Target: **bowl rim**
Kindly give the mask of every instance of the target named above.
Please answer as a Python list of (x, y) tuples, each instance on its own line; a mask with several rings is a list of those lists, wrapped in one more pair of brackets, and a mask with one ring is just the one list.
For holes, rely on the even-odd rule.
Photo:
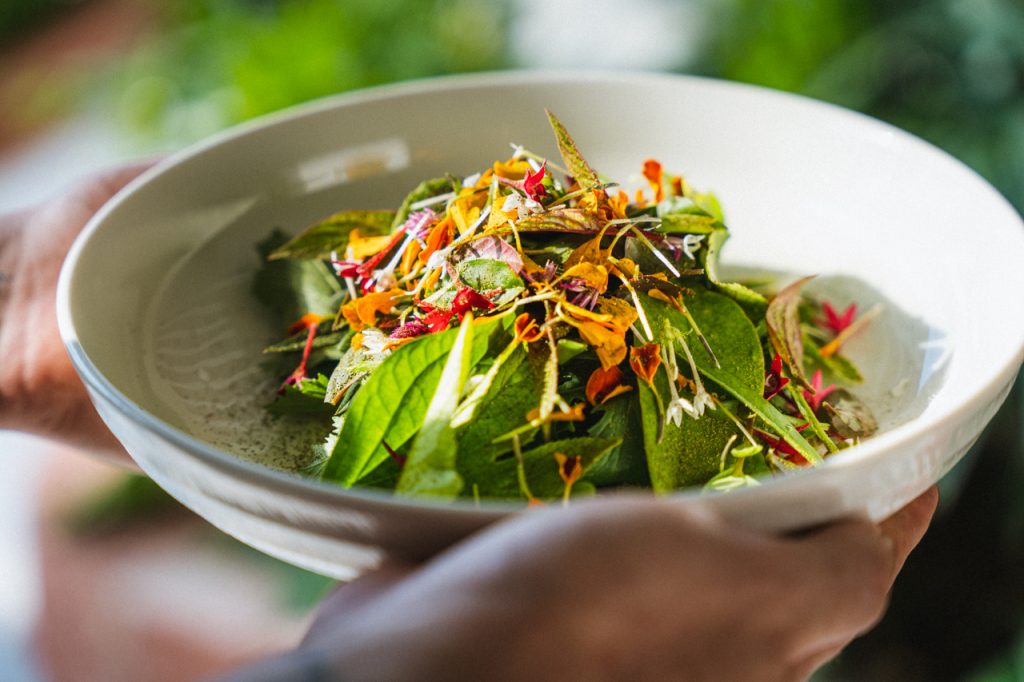
[[(81, 258), (91, 238), (126, 200), (170, 170), (221, 145), (280, 124), (339, 108), (445, 91), (499, 86), (503, 87), (572, 82), (646, 82), (669, 85), (696, 83), (733, 92), (752, 93), (776, 102), (788, 103), (894, 135), (903, 143), (967, 173), (1018, 228), (1024, 245), (1024, 221), (1005, 197), (975, 171), (949, 153), (907, 131), (863, 113), (801, 95), (760, 86), (700, 76), (650, 71), (546, 69), (482, 72), (434, 77), (371, 87), (332, 95), (277, 111), (228, 128), (169, 155), (131, 181), (94, 214), (76, 238), (62, 266), (57, 287), (57, 318), (61, 337), (73, 365), (86, 385), (132, 421), (218, 471), (252, 484), (328, 504), (357, 503), (367, 507), (475, 515), (494, 518), (525, 510), (526, 506), (516, 501), (413, 498), (368, 488), (348, 488), (248, 461), (191, 435), (156, 417), (117, 389), (94, 364), (78, 339), (72, 307), (72, 283)], [(730, 492), (729, 497), (750, 499), (758, 495), (783, 493), (785, 489), (805, 486), (839, 469), (865, 464), (883, 452), (904, 447), (938, 425), (963, 419), (981, 403), (991, 400), (1012, 381), (1024, 359), (1024, 328), (1013, 353), (981, 375), (971, 397), (938, 410), (922, 420), (919, 416), (856, 446), (829, 456), (821, 466), (798, 470), (755, 487), (748, 487)], [(673, 500), (710, 500), (697, 488), (674, 491), (662, 497)]]

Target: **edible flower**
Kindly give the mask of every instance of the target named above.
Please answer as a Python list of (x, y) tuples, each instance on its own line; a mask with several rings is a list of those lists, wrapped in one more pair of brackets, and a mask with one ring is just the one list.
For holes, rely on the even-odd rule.
[(833, 383), (823, 389), (823, 376), (820, 369), (816, 369), (812, 376), (810, 381), (811, 391), (803, 390), (803, 395), (814, 411), (819, 409), (823, 400), (837, 388)]
[(770, 400), (781, 392), (789, 382), (789, 378), (782, 376), (782, 358), (777, 352), (772, 360), (769, 370), (765, 372), (763, 395), (764, 400)]
[(588, 379), (585, 389), (586, 398), (591, 405), (603, 404), (615, 396), (631, 391), (632, 387), (625, 383), (625, 377), (621, 369), (617, 365), (607, 369), (599, 367), (593, 371)]
[(851, 303), (840, 315), (828, 301), (822, 301), (822, 310), (826, 317), (821, 323), (835, 334), (839, 334), (853, 323), (857, 310), (857, 304)]

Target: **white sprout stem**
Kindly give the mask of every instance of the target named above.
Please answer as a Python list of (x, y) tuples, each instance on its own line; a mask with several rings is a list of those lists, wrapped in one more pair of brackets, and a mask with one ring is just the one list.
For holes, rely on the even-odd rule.
[(455, 192), (447, 192), (447, 193), (436, 195), (410, 204), (409, 208), (411, 212), (435, 205), (441, 203), (448, 201), (456, 196)]
[(761, 446), (749, 431), (744, 426), (740, 420), (728, 409), (725, 406), (723, 402), (717, 399), (712, 396), (712, 400), (715, 404), (717, 408), (721, 409), (724, 414), (731, 420), (749, 443), (754, 446)]
[(350, 277), (344, 278), (350, 295), (353, 300), (357, 299), (358, 295), (357, 290), (355, 286), (354, 279)]
[(703, 406), (707, 401), (714, 408), (714, 403), (710, 401), (709, 395), (704, 388), (700, 375), (693, 357), (683, 334), (676, 332), (675, 335), (680, 342), (690, 366), (697, 389), (695, 397), (696, 404), (695, 406), (699, 412), (703, 412)]
[(679, 278), (681, 275), (677, 268), (671, 262), (641, 231), (631, 224), (629, 228), (640, 241), (666, 266), (675, 277)]
[(386, 272), (393, 272), (396, 268), (404, 255), (406, 250), (413, 240), (416, 239), (415, 235), (410, 233), (406, 237), (393, 257), (383, 269)]
[(733, 443), (737, 438), (737, 434), (732, 434), (722, 450), (720, 457), (720, 472), (725, 470), (725, 464), (727, 455)]
[(626, 279), (622, 279), (622, 282), (629, 292), (636, 306), (637, 312), (643, 329), (647, 337), (647, 342), (653, 342), (655, 338), (651, 327), (637, 293), (635, 289)]

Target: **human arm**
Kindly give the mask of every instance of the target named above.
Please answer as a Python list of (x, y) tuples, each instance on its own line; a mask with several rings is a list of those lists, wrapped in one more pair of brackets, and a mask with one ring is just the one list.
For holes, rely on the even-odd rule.
[(32, 209), (0, 217), (0, 428), (17, 430), (57, 440), (121, 462), (129, 462), (127, 456), (96, 413), (62, 346), (56, 321), (56, 287), (60, 267), (75, 237), (101, 206), (150, 164), (142, 164), (118, 169), (89, 179), (64, 196)]
[(475, 679), (688, 679), (801, 680), (876, 623), (884, 611), (895, 575), (928, 526), (937, 498), (934, 488), (880, 525), (850, 520), (794, 537), (781, 537), (741, 530), (712, 515), (653, 498), (621, 497), (530, 513), (480, 534), (417, 569), (392, 566), (341, 588), (326, 601), (305, 642), (293, 653), (240, 672), (230, 680), (250, 682), (275, 679), (416, 680)]

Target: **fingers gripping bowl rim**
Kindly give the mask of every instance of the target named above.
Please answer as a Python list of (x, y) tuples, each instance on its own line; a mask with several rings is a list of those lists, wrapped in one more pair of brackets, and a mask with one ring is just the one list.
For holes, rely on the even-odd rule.
[[(169, 350), (153, 342), (153, 330), (172, 299), (191, 312), (221, 296), (245, 293), (238, 281), (257, 266), (251, 246), (277, 224), (294, 231), (340, 205), (394, 204), (380, 186), (398, 187), (437, 171), (469, 171), (509, 143), (547, 140), (543, 108), (557, 109), (595, 165), (617, 175), (630, 173), (639, 158), (652, 155), (720, 193), (735, 233), (723, 260), (805, 272), (808, 253), (821, 273), (848, 274), (867, 282), (923, 324), (925, 347), (918, 353), (931, 364), (946, 363), (920, 413), (857, 447), (831, 457), (823, 467), (774, 480), (760, 488), (713, 496), (684, 492), (672, 497), (680, 503), (707, 506), (745, 525), (779, 530), (799, 527), (854, 513), (880, 519), (927, 488), (963, 455), (1006, 395), (1024, 355), (1024, 322), (997, 314), (1024, 285), (1012, 264), (1024, 261), (1021, 219), (995, 191), (960, 163), (929, 145), (880, 122), (825, 104), (753, 87), (696, 78), (648, 74), (530, 72), (448, 78), (391, 86), (332, 98), (242, 126), (177, 154), (138, 178), (94, 217), (69, 254), (59, 283), (58, 316), (65, 343), (101, 414), (147, 474), (214, 524), (273, 555), (325, 573), (345, 577), (390, 553), (421, 557), (521, 507), (499, 503), (411, 501), (368, 490), (345, 490), (274, 470), (231, 454), (189, 425), (153, 373), (153, 354)], [(634, 121), (619, 102), (658, 102)], [(499, 96), (510, 105), (500, 121), (481, 106)], [(949, 248), (964, 223), (974, 225), (972, 244)], [(210, 337), (178, 338), (178, 352)], [(185, 361), (192, 382), (202, 365)], [(803, 251), (800, 260), (786, 256), (794, 243)], [(216, 255), (196, 265), (199, 251)], [(252, 320), (231, 321), (252, 331)], [(224, 412), (215, 400), (206, 411)]]

